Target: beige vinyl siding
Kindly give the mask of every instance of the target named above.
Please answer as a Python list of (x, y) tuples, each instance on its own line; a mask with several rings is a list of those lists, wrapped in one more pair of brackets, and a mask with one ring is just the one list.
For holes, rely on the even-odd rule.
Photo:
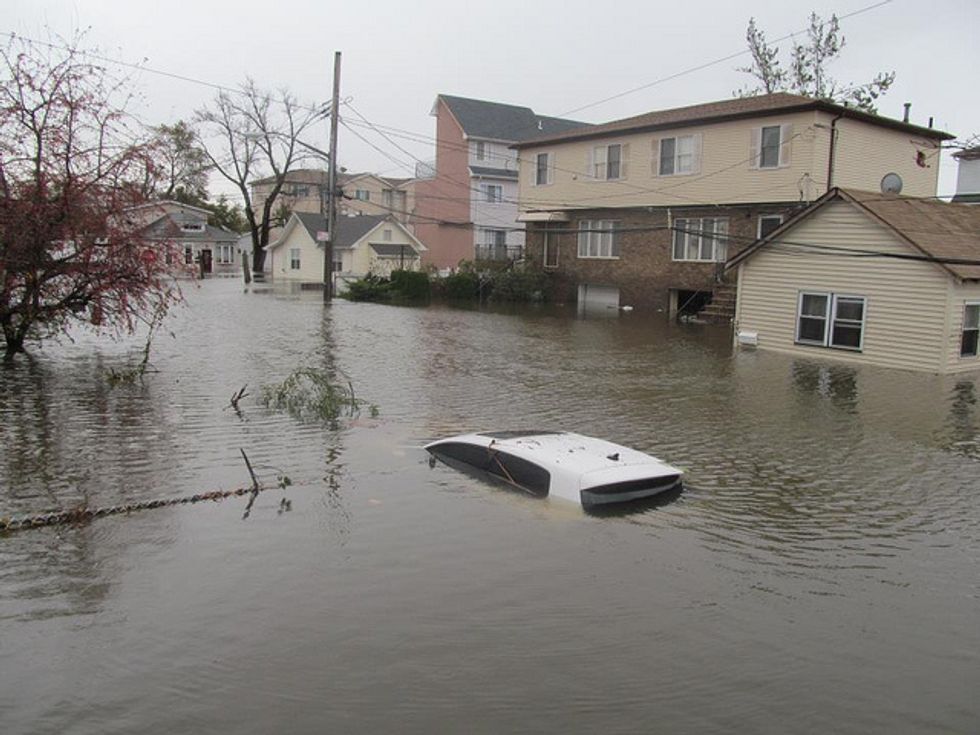
[[(390, 245), (406, 245), (405, 265), (407, 269), (418, 269), (417, 261), (413, 261), (412, 238), (402, 229), (393, 223), (382, 223), (359, 240), (350, 251), (350, 261), (346, 259), (347, 253), (345, 253), (344, 265), (350, 264), (349, 270), (356, 274), (366, 274), (370, 272), (380, 275), (388, 275), (392, 269), (398, 269), (397, 260), (378, 257), (370, 246), (370, 243)], [(391, 239), (386, 241), (383, 235), (385, 229), (391, 230)]]
[[(289, 233), (286, 240), (270, 251), (272, 255), (271, 274), (274, 281), (308, 283), (323, 283), (323, 252), (309, 236), (304, 227), (296, 226)], [(301, 252), (300, 263), (300, 269), (294, 271), (290, 267), (290, 251), (294, 248), (299, 248)]]
[[(800, 199), (800, 181), (814, 170), (815, 112), (806, 112), (629, 135), (612, 135), (601, 138), (521, 149), (519, 188), (522, 209), (569, 206), (578, 207), (672, 206), (708, 203), (796, 201)], [(699, 135), (701, 156), (699, 173), (687, 175), (657, 176), (653, 164), (653, 141), (660, 138)], [(788, 164), (774, 169), (751, 168), (750, 161), (754, 130), (763, 126), (791, 125)], [(618, 180), (595, 180), (588, 169), (594, 147), (616, 143), (624, 145), (626, 177)], [(546, 187), (534, 186), (536, 153), (554, 153), (553, 183)], [(824, 189), (811, 186), (805, 195), (815, 200)]]
[[(821, 253), (804, 253), (797, 249), (782, 251), (767, 245), (740, 266), (736, 326), (738, 330), (758, 331), (758, 347), (805, 356), (936, 372), (943, 372), (946, 352), (946, 309), (950, 277), (936, 265), (913, 261), (831, 256)], [(795, 344), (799, 292), (812, 291), (865, 297), (863, 348), (861, 352)], [(898, 253), (916, 252), (891, 233), (846, 202), (831, 203), (783, 235), (781, 239), (843, 248)]]
[[(892, 172), (899, 174), (903, 180), (902, 195), (927, 197), (936, 195), (938, 186), (939, 150), (936, 143), (907, 133), (880, 127), (849, 119), (837, 120), (838, 143), (835, 155), (834, 186), (879, 192), (881, 180), (885, 174)], [(833, 116), (819, 112), (821, 125), (817, 131), (823, 149), (828, 151), (830, 126)], [(826, 184), (827, 158), (824, 154), (824, 165), (813, 175)], [(920, 149), (926, 153), (926, 168), (916, 164), (916, 154)]]
[(966, 302), (980, 302), (980, 283), (974, 282), (957, 283), (950, 279), (949, 296), (949, 325), (945, 356), (947, 372), (958, 372), (980, 370), (980, 356), (968, 357), (961, 357), (960, 353), (964, 314), (964, 307)]

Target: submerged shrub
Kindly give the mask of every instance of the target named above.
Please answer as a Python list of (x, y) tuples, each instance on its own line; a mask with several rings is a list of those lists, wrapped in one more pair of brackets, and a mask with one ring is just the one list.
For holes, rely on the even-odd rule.
[(343, 297), (353, 301), (387, 301), (391, 296), (391, 284), (389, 280), (369, 273), (364, 278), (346, 283), (347, 290), (343, 293)]
[(545, 300), (547, 282), (545, 274), (538, 272), (509, 270), (496, 273), (492, 278), (492, 289), (490, 293), (490, 300), (498, 302), (539, 302)]
[(431, 290), (429, 277), (427, 273), (416, 271), (396, 270), (391, 273), (390, 280), (390, 291), (393, 297), (404, 300), (424, 300), (429, 298)]
[(445, 297), (451, 299), (473, 299), (477, 297), (479, 292), (479, 276), (473, 272), (465, 272), (461, 271), (452, 274), (442, 279), (443, 292)]
[(276, 385), (262, 386), (262, 405), (284, 411), (297, 419), (308, 420), (334, 421), (342, 416), (352, 417), (358, 415), (363, 407), (368, 407), (372, 416), (378, 415), (377, 407), (355, 396), (352, 383), (348, 380), (344, 382), (338, 380), (330, 371), (309, 367), (302, 367), (293, 371), (283, 382)]

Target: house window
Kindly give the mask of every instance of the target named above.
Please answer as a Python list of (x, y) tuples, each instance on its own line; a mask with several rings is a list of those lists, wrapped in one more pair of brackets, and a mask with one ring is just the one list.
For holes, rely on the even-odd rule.
[(184, 249), (184, 261), (186, 265), (192, 265), (194, 261), (193, 248), (187, 244)]
[(362, 189), (355, 189), (355, 199), (362, 201), (370, 201), (370, 191)]
[(382, 204), (384, 207), (391, 208), (393, 207), (393, 191), (389, 189), (384, 189), (382, 192)]
[(219, 244), (217, 247), (217, 264), (232, 264), (234, 261), (234, 246), (229, 244)]
[(552, 184), (552, 176), (551, 153), (538, 153), (535, 159), (535, 186), (542, 186)]
[(482, 161), (486, 160), (486, 147), (484, 141), (476, 141), (476, 158), (478, 161)]
[(697, 143), (695, 135), (659, 139), (659, 167), (657, 173), (661, 176), (679, 175), (694, 173), (697, 167)]
[(964, 314), (960, 357), (974, 357), (978, 355), (978, 336), (980, 336), (980, 303), (967, 303), (964, 310)]
[(181, 230), (187, 232), (203, 232), (205, 228), (203, 223), (185, 222), (181, 224)]
[(552, 231), (547, 226), (542, 229), (543, 245), (543, 264), (545, 268), (558, 268), (558, 256), (559, 252), (558, 243), (558, 233)]
[(751, 132), (750, 161), (751, 168), (762, 169), (773, 169), (788, 166), (790, 162), (792, 125), (787, 124), (753, 128)]
[(780, 226), (783, 221), (783, 215), (761, 215), (758, 220), (757, 238), (761, 238), (765, 237)]
[(796, 339), (797, 343), (858, 351), (862, 350), (866, 305), (865, 297), (815, 292), (801, 292), (799, 297)]
[(593, 177), (600, 180), (612, 180), (626, 178), (623, 165), (624, 157), (623, 145), (619, 144), (606, 145), (594, 147), (592, 151)]
[(579, 224), (578, 243), (578, 258), (618, 258), (620, 254), (620, 235), (616, 230), (620, 222), (611, 220), (581, 220)]
[(480, 184), (480, 188), (486, 202), (491, 203), (501, 203), (503, 196), (503, 189), (502, 185), (496, 184)]
[(390, 242), (392, 239), (392, 229), (384, 229), (382, 234), (383, 238), (383, 241)]
[(728, 218), (680, 218), (674, 221), (672, 258), (676, 261), (722, 262), (726, 260), (727, 250)]
[(293, 248), (289, 250), (290, 254), (290, 270), (299, 270), (301, 266), (301, 261), (300, 256), (301, 252), (300, 248)]

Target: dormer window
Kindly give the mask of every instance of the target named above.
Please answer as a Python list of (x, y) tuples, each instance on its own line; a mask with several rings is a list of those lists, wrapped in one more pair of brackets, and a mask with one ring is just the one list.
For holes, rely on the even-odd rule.
[(204, 232), (205, 227), (203, 223), (197, 222), (185, 222), (180, 225), (182, 231), (187, 232)]

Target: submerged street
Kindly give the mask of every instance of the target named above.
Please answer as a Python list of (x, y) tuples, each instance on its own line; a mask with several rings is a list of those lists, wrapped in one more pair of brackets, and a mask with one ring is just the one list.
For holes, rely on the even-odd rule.
[[(0, 517), (110, 505), (249, 485), (241, 448), (269, 488), (243, 520), (245, 498), (158, 509), (72, 525), (0, 535), (0, 715), (5, 733), (210, 732), (658, 732), (940, 733), (973, 731), (978, 720), (980, 600), (980, 393), (976, 374), (940, 376), (796, 359), (768, 352), (733, 351), (728, 329), (670, 322), (662, 315), (609, 311), (579, 316), (572, 307), (471, 310), (336, 302), (324, 308), (319, 293), (246, 292), (235, 278), (188, 286), (186, 300), (153, 341), (151, 372), (139, 384), (110, 386), (105, 377), (138, 361), (141, 339), (49, 343), (0, 371)], [(466, 431), (555, 428), (600, 437), (652, 454), (686, 471), (683, 493), (622, 512), (590, 515), (569, 502), (529, 498), (428, 462), (425, 442)], [(343, 370), (360, 398), (378, 407), (332, 427), (262, 407), (260, 390), (303, 366)], [(239, 416), (228, 399), (247, 384)]]

